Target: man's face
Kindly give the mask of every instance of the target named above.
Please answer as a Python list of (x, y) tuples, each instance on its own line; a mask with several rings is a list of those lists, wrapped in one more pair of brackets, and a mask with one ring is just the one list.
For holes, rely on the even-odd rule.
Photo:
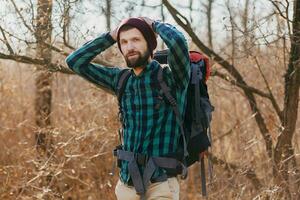
[(120, 34), (120, 38), (119, 38), (121, 50), (122, 52), (128, 67), (132, 68), (139, 67), (146, 65), (150, 57), (150, 53), (148, 49), (147, 43), (144, 37), (141, 32), (138, 29), (134, 28), (130, 28), (132, 29), (121, 31)]

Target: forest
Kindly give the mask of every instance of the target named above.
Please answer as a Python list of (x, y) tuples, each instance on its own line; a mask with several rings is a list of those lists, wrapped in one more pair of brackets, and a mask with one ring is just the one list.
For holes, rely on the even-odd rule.
[[(15, 199), (25, 200), (34, 199), (62, 199), (73, 200), (116, 199), (115, 186), (118, 180), (118, 174), (110, 175), (115, 160), (111, 152), (119, 142), (118, 130), (120, 126), (118, 114), (118, 100), (115, 96), (77, 76), (68, 67), (65, 60), (68, 55), (87, 42), (101, 34), (115, 29), (123, 18), (142, 16), (170, 23), (183, 33), (188, 42), (189, 49), (199, 51), (209, 58), (211, 74), (207, 82), (210, 99), (214, 107), (211, 126), (212, 146), (209, 151), (209, 157), (213, 165), (213, 173), (211, 179), (207, 178), (207, 197), (202, 197), (201, 190), (200, 165), (196, 164), (189, 168), (189, 177), (185, 180), (180, 180), (180, 200), (217, 199), (276, 199), (300, 199), (300, 121), (298, 115), (299, 111), (300, 63), (300, 0), (188, 0), (182, 1), (168, 0), (0, 0), (0, 199), (6, 200)], [(116, 44), (95, 58), (93, 62), (109, 67), (116, 66), (127, 67)], [(165, 50), (166, 46), (159, 37), (156, 50)]]

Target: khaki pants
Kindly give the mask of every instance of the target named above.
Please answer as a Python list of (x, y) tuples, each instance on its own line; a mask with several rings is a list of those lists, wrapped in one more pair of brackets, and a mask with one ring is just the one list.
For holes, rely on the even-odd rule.
[[(146, 193), (146, 199), (149, 200), (179, 200), (179, 185), (178, 181), (176, 177), (172, 177), (163, 182), (151, 183), (148, 187)], [(135, 188), (131, 186), (125, 185), (124, 183), (119, 180), (116, 186), (115, 191), (118, 200), (140, 200), (140, 196), (136, 194)]]

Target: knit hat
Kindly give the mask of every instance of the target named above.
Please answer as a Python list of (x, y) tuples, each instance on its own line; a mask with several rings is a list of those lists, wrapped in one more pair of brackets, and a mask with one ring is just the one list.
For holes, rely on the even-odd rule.
[(120, 31), (122, 27), (126, 25), (131, 26), (138, 29), (142, 34), (144, 37), (146, 41), (152, 57), (153, 53), (153, 51), (156, 47), (157, 46), (157, 42), (155, 34), (152, 28), (141, 18), (126, 18), (128, 19), (124, 19), (120, 24), (118, 28), (117, 35), (117, 40), (118, 46), (121, 52), (122, 52), (119, 39), (120, 39)]

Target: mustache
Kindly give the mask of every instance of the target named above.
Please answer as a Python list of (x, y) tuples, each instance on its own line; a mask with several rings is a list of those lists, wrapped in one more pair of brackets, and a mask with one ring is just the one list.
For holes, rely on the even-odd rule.
[(137, 51), (130, 51), (132, 52), (128, 52), (126, 55), (126, 57), (134, 55), (138, 55), (141, 54)]

